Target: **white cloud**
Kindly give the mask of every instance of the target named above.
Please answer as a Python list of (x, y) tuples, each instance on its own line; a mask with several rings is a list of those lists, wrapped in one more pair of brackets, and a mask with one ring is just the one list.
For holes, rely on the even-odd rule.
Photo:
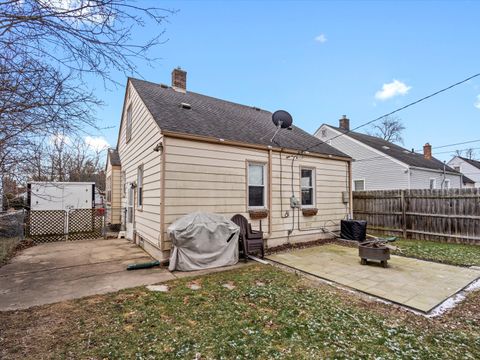
[(477, 98), (474, 104), (474, 106), (478, 109), (480, 109), (480, 95), (477, 95)]
[(324, 43), (328, 40), (327, 39), (326, 35), (322, 33), (323, 34), (320, 34), (314, 38), (315, 41), (320, 43)]
[(110, 146), (108, 142), (102, 137), (94, 137), (88, 136), (86, 137), (85, 138), (85, 143), (90, 146), (93, 150), (98, 151), (106, 150)]
[(377, 91), (375, 95), (375, 98), (379, 100), (386, 100), (399, 95), (406, 95), (409, 91), (411, 88), (411, 86), (408, 86), (404, 83), (400, 81), (394, 79), (392, 82), (383, 84), (382, 89), (382, 90)]

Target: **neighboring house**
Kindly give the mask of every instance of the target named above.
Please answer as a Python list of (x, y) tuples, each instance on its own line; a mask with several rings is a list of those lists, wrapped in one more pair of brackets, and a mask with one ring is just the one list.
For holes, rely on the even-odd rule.
[(349, 119), (344, 116), (339, 122), (339, 127), (324, 124), (313, 134), (320, 140), (349, 155), (354, 159), (352, 163), (352, 182), (353, 190), (423, 189), (459, 188), (463, 187), (461, 174), (433, 157), (430, 144), (425, 144), (423, 154), (419, 154), (377, 137), (355, 132), (349, 130)]
[(467, 180), (467, 187), (480, 187), (480, 161), (466, 158), (458, 156), (454, 156), (448, 163), (448, 165), (457, 171), (461, 172), (464, 176), (466, 178), (470, 180), (469, 183)]
[(119, 154), (115, 149), (109, 149), (107, 155), (106, 169), (105, 198), (105, 203), (107, 212), (106, 215), (106, 222), (112, 229), (119, 230), (122, 222), (122, 201), (121, 178), (122, 175), (121, 170)]
[[(172, 86), (128, 78), (116, 151), (110, 151), (106, 174), (114, 179), (113, 171), (125, 174), (120, 185), (112, 180), (110, 200), (112, 207), (119, 195), (122, 199), (122, 206), (126, 207), (125, 225), (127, 238), (133, 240), (155, 257), (162, 260), (168, 257), (171, 244), (167, 231), (169, 225), (183, 215), (197, 211), (219, 213), (229, 218), (238, 212), (247, 217), (255, 229), (262, 228), (268, 247), (332, 237), (322, 230), (338, 230), (340, 220), (348, 215), (351, 196), (349, 175), (351, 158), (295, 126), (290, 130), (281, 128), (274, 140), (270, 141), (276, 129), (270, 112), (254, 107), (241, 105), (188, 91), (186, 87), (186, 72), (176, 68), (172, 73)], [(292, 190), (302, 205), (293, 211), (289, 204)]]

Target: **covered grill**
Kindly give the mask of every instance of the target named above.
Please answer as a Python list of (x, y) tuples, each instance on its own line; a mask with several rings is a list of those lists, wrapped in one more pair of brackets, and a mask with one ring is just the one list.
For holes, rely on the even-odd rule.
[(239, 253), (238, 242), (240, 229), (236, 224), (221, 215), (208, 213), (197, 212), (183, 216), (169, 226), (168, 231), (173, 247), (170, 258), (169, 270), (190, 271), (232, 265), (237, 264), (239, 257)]

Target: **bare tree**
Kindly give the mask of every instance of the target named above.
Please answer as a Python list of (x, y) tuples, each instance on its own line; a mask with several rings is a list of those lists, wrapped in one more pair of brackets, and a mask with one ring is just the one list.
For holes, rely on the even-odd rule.
[(78, 137), (73, 139), (62, 134), (58, 134), (47, 139), (43, 139), (36, 144), (36, 155), (26, 160), (22, 170), (26, 178), (36, 181), (78, 181), (83, 182), (90, 181), (95, 182), (99, 189), (104, 190), (105, 186), (104, 179), (104, 161), (107, 149), (100, 149), (94, 148), (86, 143), (83, 138)]
[(379, 137), (387, 141), (395, 143), (399, 143), (403, 144), (403, 138), (402, 133), (405, 127), (402, 123), (400, 118), (393, 116), (387, 116), (382, 119), (379, 123), (375, 124), (369, 134), (375, 136)]
[[(93, 112), (101, 102), (93, 95), (90, 80), (95, 77), (103, 80), (104, 85), (115, 84), (112, 74), (119, 73), (126, 75), (138, 74), (137, 61), (152, 63), (157, 59), (149, 57), (149, 50), (162, 43), (164, 31), (163, 24), (173, 11), (156, 7), (140, 7), (127, 0), (0, 0), (0, 177), (17, 177), (19, 164), (26, 163), (35, 158), (39, 160), (37, 154), (39, 140), (61, 133), (67, 135), (98, 130)], [(143, 42), (137, 42), (132, 34), (147, 25), (162, 26), (152, 33), (151, 38)], [(46, 176), (37, 172), (38, 177)]]
[(476, 158), (476, 154), (473, 148), (469, 148), (467, 149), (459, 150), (455, 150), (455, 155), (469, 159), (475, 160)]

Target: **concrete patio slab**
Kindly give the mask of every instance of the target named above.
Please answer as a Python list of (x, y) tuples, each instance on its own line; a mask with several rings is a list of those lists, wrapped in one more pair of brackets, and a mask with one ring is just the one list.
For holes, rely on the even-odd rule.
[(358, 255), (358, 249), (331, 244), (271, 255), (268, 259), (336, 283), (427, 313), (451, 296), (458, 292), (480, 277), (480, 270), (448, 265), (397, 256), (391, 256), (386, 269), (373, 262), (369, 262), (369, 265), (361, 265)]
[(124, 239), (113, 239), (107, 240), (102, 239), (71, 242), (61, 242), (38, 245), (25, 250), (17, 256), (8, 264), (0, 268), (0, 311), (23, 309), (29, 307), (78, 298), (91, 295), (102, 294), (136, 286), (147, 285), (175, 279), (174, 275), (164, 268), (155, 268), (131, 271), (125, 270), (128, 264), (150, 261), (153, 259), (139, 247)]

